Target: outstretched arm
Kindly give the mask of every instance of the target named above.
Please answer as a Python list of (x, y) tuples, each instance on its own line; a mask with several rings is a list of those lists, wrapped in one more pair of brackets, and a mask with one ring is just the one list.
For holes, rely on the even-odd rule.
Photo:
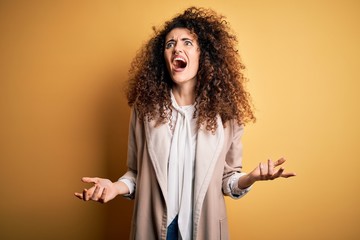
[(287, 173), (285, 172), (283, 166), (278, 169), (275, 168), (281, 165), (286, 161), (284, 158), (280, 158), (280, 159), (276, 161), (268, 160), (267, 163), (261, 163), (251, 172), (241, 177), (238, 182), (238, 185), (240, 189), (246, 189), (257, 181), (273, 180), (279, 178), (279, 177), (286, 178), (296, 176), (296, 174), (292, 172)]
[(105, 203), (113, 199), (118, 195), (124, 195), (129, 193), (129, 190), (125, 183), (121, 182), (122, 181), (112, 182), (108, 179), (101, 178), (95, 177), (84, 177), (83, 176), (82, 181), (86, 183), (91, 183), (95, 184), (90, 188), (88, 189), (84, 189), (81, 194), (77, 192), (76, 191), (75, 196), (85, 201), (91, 200), (103, 203)]

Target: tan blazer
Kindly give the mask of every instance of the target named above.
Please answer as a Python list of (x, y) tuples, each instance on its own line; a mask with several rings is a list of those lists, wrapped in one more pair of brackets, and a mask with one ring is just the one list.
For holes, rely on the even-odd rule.
[[(195, 165), (194, 188), (193, 227), (193, 239), (206, 240), (228, 239), (228, 225), (224, 198), (224, 194), (229, 196), (227, 179), (236, 172), (241, 172), (242, 145), (240, 141), (243, 131), (243, 127), (230, 120), (224, 127), (219, 116), (218, 118), (218, 127), (214, 135), (201, 127), (198, 132)], [(122, 177), (136, 182), (136, 188), (132, 197), (135, 202), (130, 239), (148, 240), (166, 239), (166, 229), (167, 217), (166, 213), (167, 191), (167, 166), (171, 139), (167, 139), (169, 128), (166, 124), (155, 127), (154, 122), (140, 121), (137, 117), (135, 111), (132, 111), (130, 125), (128, 149), (128, 172)]]

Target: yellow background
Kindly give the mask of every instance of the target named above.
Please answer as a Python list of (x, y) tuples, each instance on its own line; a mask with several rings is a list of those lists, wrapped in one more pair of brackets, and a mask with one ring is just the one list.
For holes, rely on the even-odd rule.
[(256, 107), (257, 123), (248, 125), (244, 137), (244, 171), (250, 171), (260, 162), (270, 158), (275, 159), (283, 156), (287, 158), (286, 169), (298, 173), (297, 178), (257, 183), (246, 197), (238, 201), (227, 199), (231, 239), (360, 239), (359, 175), (360, 161), (359, 93), (360, 83), (360, 2), (355, 0), (319, 1), (308, 0), (296, 1), (279, 0), (185, 1), (112, 1), (0, 1), (0, 239), (127, 239), (131, 220), (132, 202), (119, 197), (108, 204), (84, 203), (72, 195), (87, 185), (80, 183), (81, 176), (101, 176), (116, 180), (125, 170), (125, 164), (129, 111), (122, 89), (132, 57), (152, 33), (151, 26), (158, 26), (190, 5), (210, 7), (225, 15), (239, 38), (239, 49), (243, 60), (247, 67), (246, 75), (250, 80), (247, 86), (251, 93)]

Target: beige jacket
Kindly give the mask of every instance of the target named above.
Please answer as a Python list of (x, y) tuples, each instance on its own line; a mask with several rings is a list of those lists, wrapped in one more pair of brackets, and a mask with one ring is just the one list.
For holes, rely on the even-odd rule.
[[(201, 127), (198, 132), (195, 164), (193, 222), (193, 239), (203, 240), (228, 239), (228, 226), (224, 196), (230, 194), (228, 183), (229, 176), (241, 171), (242, 147), (240, 140), (243, 132), (243, 127), (230, 120), (224, 127), (219, 116), (218, 118), (218, 127), (214, 135)], [(155, 122), (139, 121), (134, 110), (131, 115), (128, 149), (128, 172), (122, 177), (136, 182), (136, 188), (131, 198), (135, 198), (135, 202), (130, 239), (148, 240), (166, 239), (166, 229), (167, 217), (166, 213), (167, 189), (167, 166), (171, 139), (167, 139), (169, 128), (166, 124), (155, 127)]]

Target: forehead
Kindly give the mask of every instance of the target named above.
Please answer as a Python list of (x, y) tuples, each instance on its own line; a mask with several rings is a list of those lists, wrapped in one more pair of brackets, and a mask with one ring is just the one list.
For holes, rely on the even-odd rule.
[(174, 28), (165, 36), (166, 41), (172, 39), (185, 38), (194, 39), (194, 40), (196, 39), (196, 35), (192, 33), (186, 28)]

